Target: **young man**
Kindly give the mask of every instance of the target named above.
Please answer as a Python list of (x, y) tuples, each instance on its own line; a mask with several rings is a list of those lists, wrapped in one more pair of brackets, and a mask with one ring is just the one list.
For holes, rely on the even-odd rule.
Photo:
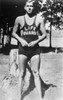
[[(40, 55), (39, 42), (41, 41), (46, 37), (46, 33), (44, 25), (44, 22), (42, 18), (39, 14), (34, 14), (34, 1), (32, 0), (28, 0), (25, 5), (24, 8), (26, 12), (27, 13), (23, 16), (20, 16), (16, 18), (12, 34), (14, 38), (15, 37), (19, 42), (19, 49), (18, 60), (18, 64), (20, 72), (19, 80), (20, 82), (21, 94), (22, 92), (22, 90), (24, 77), (25, 69), (28, 61), (29, 59), (31, 63), (30, 64), (32, 72), (34, 76), (34, 80), (37, 91), (38, 90), (41, 100), (42, 100), (42, 96), (41, 85), (40, 79), (39, 76), (40, 78), (39, 72), (39, 68), (40, 58), (39, 53)], [(20, 32), (20, 36), (16, 33), (18, 29), (19, 27)], [(39, 39), (39, 37), (40, 33), (41, 35)]]

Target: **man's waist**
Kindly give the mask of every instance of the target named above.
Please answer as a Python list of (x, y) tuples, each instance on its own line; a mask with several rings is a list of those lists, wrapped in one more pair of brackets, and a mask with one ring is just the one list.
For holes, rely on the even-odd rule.
[(22, 35), (21, 37), (29, 43), (32, 41), (34, 41), (38, 39), (38, 36), (36, 35)]

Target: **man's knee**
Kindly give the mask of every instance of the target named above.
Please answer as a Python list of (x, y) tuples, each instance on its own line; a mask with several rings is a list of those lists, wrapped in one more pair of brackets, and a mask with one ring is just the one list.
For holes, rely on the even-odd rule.
[(32, 72), (34, 76), (35, 77), (39, 77), (39, 71), (32, 71)]
[(23, 78), (25, 77), (26, 71), (21, 71), (20, 73), (20, 77)]

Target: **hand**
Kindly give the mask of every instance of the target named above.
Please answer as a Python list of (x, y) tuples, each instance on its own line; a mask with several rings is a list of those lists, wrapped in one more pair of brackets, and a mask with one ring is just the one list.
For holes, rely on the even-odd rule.
[(26, 41), (23, 39), (22, 38), (20, 42), (23, 47), (27, 46), (28, 48), (28, 44), (27, 41)]
[(34, 47), (37, 43), (37, 41), (33, 41), (29, 43), (28, 47)]

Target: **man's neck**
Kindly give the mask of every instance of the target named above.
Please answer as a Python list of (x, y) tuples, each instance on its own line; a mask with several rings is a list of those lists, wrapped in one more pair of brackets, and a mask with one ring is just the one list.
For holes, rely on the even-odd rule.
[(33, 13), (27, 13), (26, 11), (26, 13), (31, 19), (34, 15), (35, 17), (35, 13), (31, 12)]
[(26, 17), (33, 19), (32, 18), (36, 16), (31, 14), (26, 13)]
[(28, 25), (32, 25), (34, 21), (35, 17), (36, 16), (30, 17), (27, 13), (25, 16), (26, 21)]

